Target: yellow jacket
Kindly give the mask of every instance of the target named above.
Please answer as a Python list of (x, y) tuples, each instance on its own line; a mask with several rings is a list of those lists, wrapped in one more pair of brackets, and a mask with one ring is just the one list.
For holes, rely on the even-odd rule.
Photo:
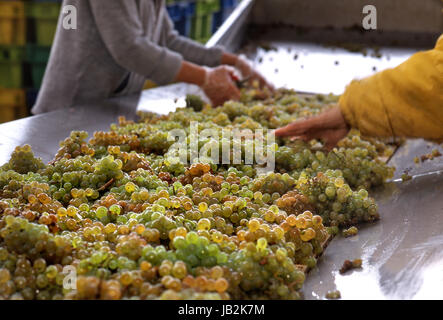
[(365, 79), (351, 82), (339, 102), (342, 112), (346, 120), (351, 126), (359, 129), (363, 135), (385, 137), (420, 137), (431, 140), (443, 140), (443, 36), (442, 34), (433, 50), (417, 53), (396, 68), (385, 70)]

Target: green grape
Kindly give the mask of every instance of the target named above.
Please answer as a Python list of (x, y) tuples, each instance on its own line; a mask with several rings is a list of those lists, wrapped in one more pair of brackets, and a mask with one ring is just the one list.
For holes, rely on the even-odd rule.
[(336, 192), (335, 188), (330, 186), (325, 189), (325, 194), (328, 198), (333, 199), (336, 193)]

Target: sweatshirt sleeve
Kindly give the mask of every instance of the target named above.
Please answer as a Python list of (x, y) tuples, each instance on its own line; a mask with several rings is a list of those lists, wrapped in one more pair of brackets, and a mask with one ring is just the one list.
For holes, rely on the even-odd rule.
[(124, 68), (128, 70), (145, 76), (160, 85), (168, 84), (173, 81), (180, 69), (183, 59), (181, 55), (168, 49), (153, 43), (150, 39), (143, 35), (143, 31), (137, 8), (137, 4), (135, 0), (90, 0), (89, 3), (98, 29), (101, 37), (105, 45), (116, 62)]
[(402, 64), (395, 68), (383, 71), (362, 80), (351, 82), (340, 99), (339, 104), (346, 121), (353, 127), (357, 128), (364, 134), (370, 136), (423, 138), (431, 140), (443, 140), (443, 36), (442, 34), (433, 50), (416, 53)]
[(164, 9), (164, 22), (166, 37), (166, 44), (168, 48), (183, 55), (184, 59), (199, 65), (203, 65), (211, 67), (215, 67), (220, 65), (223, 53), (223, 48), (218, 46), (210, 48), (208, 48), (203, 45), (185, 37), (179, 35), (177, 31), (174, 29), (174, 25), (165, 7)]

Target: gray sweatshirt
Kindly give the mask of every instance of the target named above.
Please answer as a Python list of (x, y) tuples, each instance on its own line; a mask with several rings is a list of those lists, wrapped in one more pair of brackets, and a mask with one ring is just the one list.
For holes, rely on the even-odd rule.
[(167, 12), (164, 0), (64, 0), (63, 5), (73, 5), (77, 10), (77, 29), (71, 30), (64, 29), (62, 23), (65, 15), (60, 14), (56, 35), (43, 81), (36, 103), (32, 110), (34, 114), (42, 113), (86, 103), (98, 102), (111, 97), (139, 93), (148, 78), (160, 86), (173, 81), (179, 70), (183, 60), (212, 67), (221, 64), (222, 48), (209, 48), (178, 35)]

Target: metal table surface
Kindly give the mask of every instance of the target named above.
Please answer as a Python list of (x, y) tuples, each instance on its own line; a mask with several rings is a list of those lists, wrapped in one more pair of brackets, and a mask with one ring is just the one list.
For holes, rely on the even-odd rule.
[(266, 44), (276, 49), (267, 51), (259, 46), (248, 55), (253, 62), (257, 70), (264, 74), (278, 87), (284, 87), (303, 92), (311, 92), (327, 94), (331, 93), (339, 95), (343, 93), (347, 85), (354, 79), (360, 79), (371, 75), (378, 71), (397, 66), (409, 58), (416, 50), (409, 48), (384, 47), (380, 49), (381, 58), (374, 57), (369, 54), (365, 56), (361, 53), (350, 52), (344, 49), (327, 47), (323, 45), (309, 42), (293, 42), (286, 40), (275, 40), (272, 35), (268, 37), (262, 37), (261, 40), (267, 39)]
[[(443, 273), (443, 252), (441, 248), (443, 242), (443, 160), (439, 158), (416, 165), (412, 159), (417, 155), (429, 152), (428, 144), (420, 140), (411, 140), (401, 147), (389, 163), (396, 166), (395, 180), (371, 192), (379, 207), (381, 220), (375, 223), (360, 226), (358, 235), (350, 238), (338, 236), (333, 239), (319, 260), (316, 268), (312, 270), (308, 276), (303, 289), (306, 299), (323, 299), (328, 290), (339, 290), (343, 299), (442, 299)], [(341, 276), (339, 270), (346, 259), (351, 260), (359, 258), (363, 259), (363, 269), (349, 272)], [(412, 168), (410, 172), (415, 177), (411, 181), (403, 182), (398, 178), (405, 168)], [(438, 146), (432, 144), (432, 149)]]
[(87, 131), (91, 137), (93, 131), (108, 130), (111, 123), (117, 122), (119, 116), (125, 116), (129, 119), (135, 119), (138, 96), (129, 96), (131, 97), (117, 98), (102, 102), (79, 106), (69, 109), (64, 109), (40, 115), (30, 117), (6, 123), (0, 125), (0, 164), (7, 162), (15, 147), (19, 145), (30, 144), (36, 156), (41, 157), (44, 162), (48, 162), (53, 159), (59, 147), (59, 142), (67, 138), (72, 130), (80, 130)]

